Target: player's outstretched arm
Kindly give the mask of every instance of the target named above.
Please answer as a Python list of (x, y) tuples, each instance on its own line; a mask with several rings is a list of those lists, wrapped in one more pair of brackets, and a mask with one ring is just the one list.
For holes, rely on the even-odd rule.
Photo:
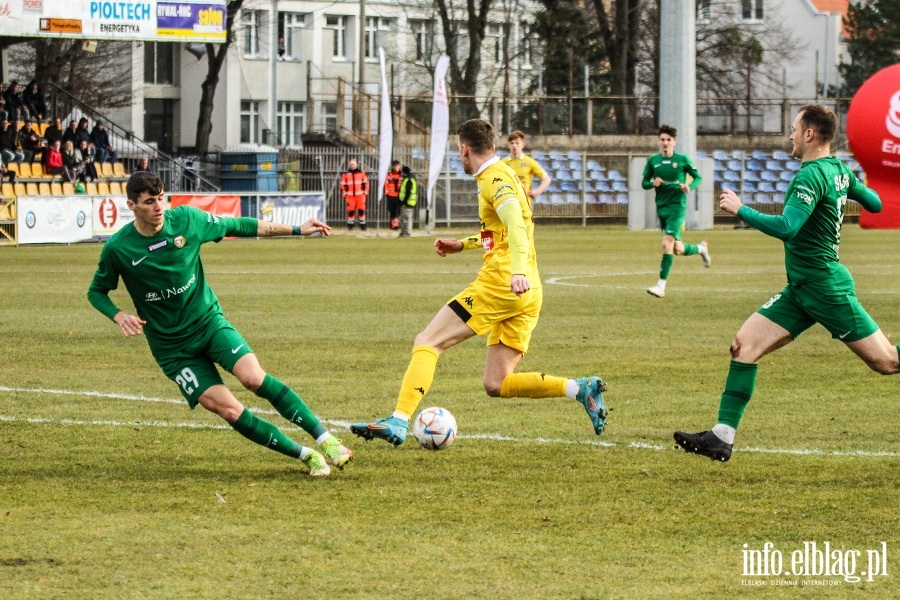
[(464, 248), (464, 241), (450, 238), (440, 238), (435, 240), (434, 247), (437, 254), (442, 257), (445, 257), (450, 254), (455, 254), (461, 252)]
[(296, 235), (309, 236), (317, 233), (328, 237), (331, 227), (314, 218), (311, 218), (299, 226), (292, 226), (273, 223), (262, 220), (258, 222), (256, 237), (267, 237)]
[(809, 217), (809, 213), (795, 206), (786, 204), (782, 215), (769, 215), (763, 214), (743, 204), (740, 198), (731, 190), (724, 190), (720, 196), (720, 208), (733, 215), (737, 216), (745, 222), (765, 234), (784, 241), (790, 241), (797, 233)]

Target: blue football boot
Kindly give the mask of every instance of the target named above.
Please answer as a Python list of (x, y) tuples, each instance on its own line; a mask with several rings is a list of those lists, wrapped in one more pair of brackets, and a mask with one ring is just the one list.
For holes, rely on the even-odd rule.
[(579, 390), (577, 394), (576, 398), (584, 407), (592, 422), (596, 435), (602, 435), (608, 415), (603, 396), (603, 393), (607, 388), (606, 384), (598, 377), (589, 377), (576, 380), (579, 386)]
[(392, 416), (387, 418), (377, 420), (373, 423), (355, 423), (350, 426), (350, 431), (354, 434), (367, 440), (371, 440), (375, 438), (384, 440), (396, 446), (398, 446), (403, 443), (406, 437), (408, 428), (408, 422)]

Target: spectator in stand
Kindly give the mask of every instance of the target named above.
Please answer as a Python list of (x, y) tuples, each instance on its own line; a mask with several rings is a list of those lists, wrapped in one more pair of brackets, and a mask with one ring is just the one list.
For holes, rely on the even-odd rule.
[(366, 173), (358, 167), (357, 159), (350, 159), (347, 172), (342, 175), (341, 184), (341, 190), (347, 204), (347, 230), (353, 230), (355, 223), (358, 218), (361, 231), (366, 231), (366, 201), (369, 190), (369, 183)]
[(18, 143), (18, 132), (5, 118), (0, 123), (0, 154), (4, 163), (7, 164), (13, 162), (20, 163), (24, 160), (24, 156)]
[[(71, 177), (70, 181), (74, 181), (76, 178), (83, 182), (85, 181), (84, 168), (82, 160), (82, 156), (80, 150), (76, 149), (71, 141), (67, 141), (63, 147), (62, 156), (63, 167), (68, 171)], [(57, 140), (48, 145), (49, 148), (58, 143)]]
[(25, 162), (33, 162), (37, 154), (43, 150), (42, 139), (33, 127), (33, 122), (29, 117), (25, 122), (19, 133), (19, 139), (22, 150), (25, 157)]
[(89, 127), (89, 123), (87, 118), (82, 117), (79, 122), (78, 127), (76, 131), (76, 142), (80, 142), (82, 139), (87, 141), (89, 144), (93, 144), (93, 140), (91, 138)]
[(58, 117), (53, 119), (51, 124), (45, 129), (44, 136), (45, 140), (48, 146), (55, 141), (63, 141), (63, 131), (61, 128), (61, 121)]
[(117, 154), (110, 143), (108, 133), (105, 129), (102, 121), (97, 121), (91, 133), (91, 140), (95, 147), (96, 151), (95, 158), (97, 162), (102, 163), (108, 162), (113, 163), (117, 163)]
[(384, 192), (390, 217), (390, 227), (393, 231), (399, 228), (400, 204), (399, 196), (400, 186), (402, 179), (400, 161), (394, 160), (391, 165), (391, 169), (387, 175), (384, 184)]
[(77, 146), (79, 141), (78, 134), (78, 125), (76, 121), (71, 120), (68, 128), (63, 133), (61, 141), (63, 142), (72, 140), (73, 144)]
[(139, 160), (137, 166), (137, 171), (148, 171), (150, 170), (148, 157), (142, 156)]
[(36, 81), (32, 80), (26, 89), (23, 93), (23, 103), (30, 114), (31, 118), (37, 121), (43, 121), (48, 119), (49, 113), (47, 105), (43, 93), (40, 89)]
[(6, 108), (6, 101), (4, 95), (2, 82), (0, 82), (0, 121), (7, 120), (9, 119), (9, 114)]
[(27, 111), (24, 106), (21, 92), (19, 90), (19, 85), (17, 81), (13, 79), (10, 83), (7, 89), (4, 93), (4, 98), (6, 105), (6, 109), (10, 116), (14, 121), (23, 116), (27, 116)]
[(87, 182), (94, 182), (99, 181), (99, 178), (93, 158), (93, 148), (86, 141), (82, 140), (79, 144), (78, 151), (81, 157), (82, 171), (82, 181)]
[(74, 177), (71, 171), (65, 166), (62, 154), (60, 150), (60, 143), (58, 140), (45, 150), (43, 156), (43, 164), (44, 172), (51, 175), (62, 175), (65, 181), (70, 182), (74, 181)]

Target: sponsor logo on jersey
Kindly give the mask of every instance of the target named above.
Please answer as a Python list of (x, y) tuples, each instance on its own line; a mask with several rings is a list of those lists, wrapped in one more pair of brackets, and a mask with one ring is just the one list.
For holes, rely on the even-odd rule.
[(504, 179), (497, 177), (495, 177), (492, 182), (492, 184), (500, 182), (504, 181), (502, 180)]
[(803, 185), (797, 183), (796, 187), (814, 195), (815, 191)]
[(484, 251), (488, 252), (494, 249), (494, 235), (492, 231), (481, 231), (481, 240)]
[(173, 242), (177, 249), (178, 248), (183, 248), (186, 244), (186, 240), (184, 236), (177, 236), (174, 240)]
[(162, 300), (156, 292), (150, 292), (145, 295), (145, 301), (150, 302)]
[(160, 291), (161, 300), (165, 300), (183, 293), (190, 289), (196, 281), (196, 274), (193, 274), (190, 279), (187, 283), (180, 287), (174, 288), (167, 288)]
[(137, 260), (132, 260), (132, 266), (136, 266), (142, 262), (148, 257), (146, 255)]
[(678, 168), (678, 164), (677, 162), (673, 162), (672, 165), (673, 168)]
[(662, 160), (660, 164), (667, 165), (671, 163), (671, 160)]
[(796, 196), (800, 199), (801, 199), (807, 204), (811, 204), (813, 200), (813, 198), (809, 195), (799, 191), (796, 191)]
[(148, 251), (151, 252), (163, 248), (167, 246), (169, 242), (168, 239), (166, 239), (151, 245), (149, 246), (148, 247)]

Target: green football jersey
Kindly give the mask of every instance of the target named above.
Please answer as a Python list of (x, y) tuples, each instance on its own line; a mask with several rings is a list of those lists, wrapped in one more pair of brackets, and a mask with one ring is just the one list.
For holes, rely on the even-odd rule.
[(810, 216), (792, 239), (785, 242), (785, 265), (788, 282), (792, 284), (800, 284), (821, 279), (845, 271), (838, 265), (841, 228), (847, 199), (859, 199), (867, 189), (844, 163), (832, 156), (804, 162), (800, 170), (791, 181), (785, 195), (785, 206), (793, 206), (805, 212)]
[(680, 184), (687, 183), (687, 175), (691, 176), (692, 180), (688, 186), (690, 190), (694, 190), (702, 183), (702, 178), (689, 157), (683, 154), (673, 153), (672, 157), (664, 157), (660, 154), (649, 156), (643, 175), (642, 188), (647, 189), (652, 189), (654, 179), (658, 177), (664, 182), (656, 190), (656, 206), (686, 206), (686, 194), (681, 191)]
[(199, 251), (202, 244), (235, 235), (255, 235), (255, 219), (218, 217), (193, 207), (183, 206), (165, 211), (164, 227), (155, 236), (147, 237), (138, 232), (133, 223), (127, 224), (107, 241), (101, 252), (98, 267), (88, 292), (88, 297), (92, 305), (111, 319), (120, 311), (108, 297), (109, 291), (116, 289), (121, 276), (140, 318), (145, 321), (144, 332), (152, 348), (181, 344), (221, 313), (217, 297), (206, 282)]

